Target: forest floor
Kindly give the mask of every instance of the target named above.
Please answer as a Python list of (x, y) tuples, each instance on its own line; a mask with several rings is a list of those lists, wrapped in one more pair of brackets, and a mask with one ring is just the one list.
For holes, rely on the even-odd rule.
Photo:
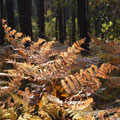
[[(33, 51), (31, 50), (35, 45), (31, 47), (29, 55), (33, 57), (33, 61), (31, 63), (31, 59), (24, 53), (28, 53), (23, 49), (19, 48), (18, 51), (16, 47), (20, 47), (15, 45), (12, 49), (16, 51), (11, 50), (11, 45), (3, 47), (0, 47), (0, 77), (1, 75), (0, 82), (0, 120), (119, 120), (120, 118), (120, 71), (112, 73), (109, 80), (104, 80), (100, 78), (100, 83), (101, 85), (98, 90), (95, 85), (92, 89), (97, 89), (90, 93), (90, 97), (83, 96), (83, 98), (79, 98), (81, 94), (76, 93), (73, 97), (66, 92), (72, 92), (74, 95), (74, 91), (79, 88), (73, 89), (77, 86), (72, 86), (70, 85), (77, 81), (71, 77), (72, 82), (66, 80), (73, 91), (69, 89), (65, 90), (65, 85), (62, 86), (58, 85), (64, 82), (59, 83), (57, 80), (62, 81), (68, 74), (68, 79), (71, 75), (73, 76), (80, 71), (82, 73), (81, 69), (87, 74), (86, 70), (92, 66), (90, 65), (96, 65), (92, 69), (96, 68), (99, 72), (100, 68), (99, 67), (105, 64), (116, 66), (120, 69), (120, 44), (117, 42), (106, 42), (104, 43), (96, 38), (92, 37), (90, 45), (90, 55), (85, 57), (81, 56), (81, 54), (78, 54), (75, 63), (72, 64), (71, 68), (66, 68), (69, 61), (67, 59), (73, 59), (70, 55), (66, 60), (65, 57), (73, 50), (77, 50), (74, 46), (69, 49), (68, 45), (62, 45), (56, 42), (50, 43), (44, 43), (42, 48), (41, 46), (41, 53), (38, 53), (37, 57), (37, 51)], [(54, 67), (50, 68), (50, 64), (56, 63), (58, 59), (60, 60), (64, 58), (65, 62), (63, 66), (62, 65), (63, 63), (58, 63), (60, 68)], [(85, 86), (87, 86), (87, 90), (91, 89), (86, 85), (89, 83), (84, 83), (84, 86), (85, 87), (81, 86), (80, 89), (83, 93), (82, 89), (86, 89)], [(52, 78), (52, 82), (45, 82)], [(55, 72), (50, 69), (55, 69), (59, 69)], [(41, 70), (48, 70), (47, 73)], [(38, 74), (38, 67), (40, 67), (40, 70)], [(47, 55), (51, 56), (48, 59)], [(91, 86), (93, 83), (88, 84)], [(29, 107), (28, 103), (31, 103)], [(48, 74), (47, 77), (44, 75)], [(35, 64), (30, 64), (33, 62)], [(41, 43), (44, 41), (43, 39)], [(106, 68), (106, 70), (110, 67)], [(69, 69), (71, 69), (69, 73)], [(99, 84), (99, 82), (96, 83)]]

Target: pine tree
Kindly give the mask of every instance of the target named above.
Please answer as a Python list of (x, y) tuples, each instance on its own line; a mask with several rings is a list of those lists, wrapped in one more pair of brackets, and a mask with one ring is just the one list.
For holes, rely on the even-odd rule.
[(32, 1), (31, 0), (27, 1), (29, 0), (18, 0), (18, 4), (19, 16), (20, 26), (22, 33), (26, 35), (27, 37), (28, 35), (33, 39), (32, 29), (31, 18), (31, 7)]

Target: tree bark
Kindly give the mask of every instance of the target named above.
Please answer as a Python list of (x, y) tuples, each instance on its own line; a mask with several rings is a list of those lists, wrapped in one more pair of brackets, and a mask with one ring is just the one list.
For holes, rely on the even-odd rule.
[(32, 4), (31, 6), (32, 2), (31, 0), (27, 1), (29, 0), (18, 0), (18, 6), (19, 16), (19, 20), (20, 24), (21, 32), (27, 36), (29, 36), (33, 39), (32, 29), (31, 18), (31, 8)]
[(37, 16), (37, 1), (36, 0), (32, 0), (32, 16), (35, 17)]
[(37, 7), (38, 11), (37, 9), (38, 13), (38, 18), (39, 32), (39, 37), (41, 38), (45, 38), (45, 23), (44, 10), (44, 0), (37, 0)]
[(86, 51), (87, 49), (87, 52), (83, 52), (83, 55), (89, 53), (90, 49), (89, 48), (90, 37), (88, 35), (88, 28), (86, 14), (86, 7), (85, 9), (86, 4), (85, 6), (86, 1), (84, 0), (77, 0), (77, 13), (78, 17), (77, 15), (78, 19), (78, 26), (79, 30), (80, 38), (86, 38), (85, 42), (82, 46)]
[(6, 11), (5, 7), (4, 0), (0, 0), (1, 14), (0, 12), (2, 19), (6, 19)]
[(10, 26), (13, 30), (15, 28), (15, 24), (14, 13), (13, 0), (6, 0), (6, 4), (7, 16), (7, 20), (8, 26)]
[(72, 15), (72, 42), (73, 44), (76, 40), (76, 39), (75, 35), (76, 31), (75, 18), (76, 17), (75, 12), (75, 1), (73, 0), (72, 4), (73, 2)]
[(63, 13), (63, 24), (64, 30), (63, 28), (64, 33), (63, 31), (64, 35), (64, 41), (66, 41), (66, 0), (62, 1), (64, 2)]
[(5, 34), (4, 35), (4, 30), (2, 26), (2, 19), (5, 19), (4, 8), (3, 0), (0, 0), (0, 29), (1, 27), (0, 32), (0, 46), (3, 46), (5, 42), (4, 36)]
[(58, 19), (56, 15), (55, 27), (55, 35), (57, 42), (58, 40)]
[(63, 2), (61, 0), (57, 0), (57, 7), (58, 11), (57, 9), (58, 13), (57, 11), (58, 16), (57, 14), (58, 18), (59, 30), (59, 42), (63, 44), (64, 43), (64, 39), (63, 28), (63, 23), (62, 10), (62, 6), (61, 2)]

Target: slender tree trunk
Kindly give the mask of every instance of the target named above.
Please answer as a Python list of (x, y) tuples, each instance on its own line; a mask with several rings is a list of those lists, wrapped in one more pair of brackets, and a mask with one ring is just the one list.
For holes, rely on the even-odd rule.
[(63, 13), (63, 23), (64, 31), (63, 29), (64, 33), (63, 31), (64, 35), (64, 41), (66, 41), (66, 0), (62, 1), (64, 2)]
[(4, 0), (0, 0), (1, 14), (0, 12), (2, 19), (6, 19), (6, 11), (5, 7)]
[[(98, 18), (97, 20), (95, 16), (94, 20), (95, 32), (95, 36), (98, 37), (99, 33), (98, 22)], [(95, 8), (95, 13), (94, 14), (96, 15), (98, 11), (97, 4)]]
[(58, 42), (58, 19), (56, 15), (56, 19), (55, 28), (55, 33), (56, 39)]
[(98, 22), (99, 21), (95, 20), (95, 35), (97, 38), (99, 33), (98, 30)]
[(41, 38), (45, 38), (45, 23), (44, 10), (44, 0), (37, 0), (37, 4), (38, 8), (37, 6), (38, 11), (37, 9), (38, 13), (38, 17), (39, 31), (39, 37)]
[(11, 28), (15, 28), (15, 24), (14, 13), (13, 0), (6, 0), (6, 4), (7, 14), (7, 18), (8, 26), (13, 27)]
[(18, 9), (17, 0), (13, 0), (14, 11), (15, 9), (17, 12)]
[(73, 0), (72, 4), (73, 2), (72, 15), (72, 42), (73, 44), (76, 40), (76, 39), (75, 35), (76, 31), (75, 18), (76, 17), (75, 14), (75, 1)]
[(2, 27), (2, 19), (5, 19), (4, 12), (4, 7), (3, 9), (4, 3), (3, 5), (3, 0), (0, 0), (0, 46), (4, 45), (5, 41), (4, 37), (5, 33), (4, 35), (4, 29)]
[[(19, 21), (19, 17), (17, 15), (16, 17), (14, 13), (14, 15), (15, 27), (18, 31)], [(18, 7), (17, 0), (13, 0), (14, 11), (18, 12)]]
[(35, 17), (37, 16), (37, 1), (36, 0), (32, 0), (32, 16)]
[(32, 4), (31, 0), (27, 1), (29, 0), (18, 0), (18, 6), (19, 16), (20, 26), (22, 33), (26, 35), (26, 36), (30, 36), (33, 40), (32, 28), (31, 19), (31, 5), (32, 7), (31, 2)]
[(57, 5), (58, 10), (57, 14), (58, 12), (58, 16), (59, 30), (59, 42), (63, 44), (64, 43), (64, 39), (63, 28), (63, 23), (62, 19), (63, 21), (62, 14), (62, 7), (61, 3), (62, 1), (61, 0), (57, 0), (58, 4)]
[(66, 21), (68, 21), (71, 16), (71, 15), (70, 12), (71, 14), (70, 10), (71, 6), (70, 8), (71, 2), (70, 0), (66, 0), (66, 7), (67, 5), (66, 10)]
[(79, 30), (80, 38), (86, 38), (84, 45), (82, 47), (89, 52), (84, 52), (83, 55), (84, 55), (84, 53), (86, 54), (89, 53), (90, 49), (89, 48), (90, 37), (88, 35), (88, 29), (86, 15), (86, 7), (85, 9), (86, 4), (85, 6), (86, 1), (84, 0), (77, 0), (77, 8), (78, 20), (78, 24)]
[(90, 27), (91, 29), (90, 20), (90, 11), (89, 0), (86, 0), (86, 14), (87, 24), (88, 32), (90, 32), (91, 34)]

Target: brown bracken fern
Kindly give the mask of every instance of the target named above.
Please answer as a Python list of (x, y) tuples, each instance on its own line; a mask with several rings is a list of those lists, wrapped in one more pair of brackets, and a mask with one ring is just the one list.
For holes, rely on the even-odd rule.
[(77, 93), (81, 94), (81, 97), (83, 97), (83, 95), (86, 96), (88, 96), (95, 91), (100, 88), (101, 82), (100, 84), (99, 78), (108, 79), (111, 77), (108, 74), (112, 72), (113, 70), (118, 69), (118, 67), (108, 64), (105, 64), (101, 65), (98, 69), (97, 66), (93, 65), (91, 65), (91, 67), (84, 70), (82, 69), (81, 68), (80, 73), (76, 73), (75, 75), (70, 75), (66, 76), (63, 80), (61, 80), (62, 85), (65, 89), (65, 91), (69, 94), (79, 94)]
[[(6, 38), (11, 44), (13, 52), (14, 51), (9, 59), (7, 59), (6, 64), (12, 65), (11, 69), (4, 70), (0, 75), (2, 79), (6, 76), (7, 82), (6, 86), (0, 85), (0, 98), (4, 100), (3, 104), (13, 108), (17, 105), (17, 110), (20, 111), (21, 115), (14, 113), (18, 115), (19, 119), (24, 118), (27, 114), (29, 117), (29, 119), (35, 118), (44, 119), (46, 116), (46, 119), (65, 119), (65, 120), (69, 119), (71, 110), (75, 120), (76, 118), (74, 115), (82, 112), (79, 111), (85, 111), (89, 108), (91, 109), (89, 116), (85, 115), (85, 119), (92, 118), (93, 114), (92, 111), (91, 106), (94, 101), (92, 96), (95, 92), (101, 88), (102, 84), (101, 80), (105, 81), (109, 81), (107, 85), (111, 88), (119, 87), (120, 85), (117, 84), (113, 86), (111, 84), (115, 83), (116, 78), (119, 82), (119, 77), (112, 76), (113, 71), (120, 71), (120, 67), (112, 65), (108, 63), (103, 64), (99, 67), (93, 64), (88, 68), (84, 69), (80, 69), (80, 72), (72, 73), (78, 57), (84, 49), (81, 47), (84, 43), (85, 39), (82, 39), (76, 42), (70, 47), (68, 47), (66, 51), (59, 51), (55, 49), (54, 45), (57, 44), (55, 41), (51, 41), (47, 42), (47, 41), (43, 39), (39, 39), (37, 42), (33, 42), (29, 36), (25, 36), (21, 33), (16, 32), (16, 30), (12, 30), (12, 28), (8, 27), (5, 20), (2, 20), (3, 27), (6, 33)], [(51, 111), (52, 107), (56, 109), (56, 111)], [(29, 46), (25, 45), (29, 42)], [(36, 109), (38, 105), (39, 109)], [(102, 114), (99, 115), (102, 116)], [(22, 110), (21, 108), (22, 105)]]

